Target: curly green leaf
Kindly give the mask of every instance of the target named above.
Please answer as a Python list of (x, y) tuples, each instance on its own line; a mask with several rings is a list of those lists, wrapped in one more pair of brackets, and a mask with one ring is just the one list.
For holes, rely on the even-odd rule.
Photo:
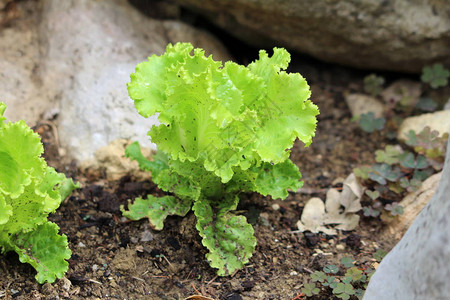
[(230, 211), (236, 209), (238, 198), (232, 198), (220, 203), (216, 211), (210, 204), (208, 200), (202, 199), (197, 201), (194, 205), (193, 209), (197, 219), (197, 223), (196, 227), (203, 239), (201, 243), (210, 251), (206, 256), (211, 266), (218, 269), (217, 274), (221, 276), (226, 276), (231, 274), (236, 270), (242, 268), (244, 264), (248, 262), (256, 246), (256, 240), (253, 235), (254, 231), (252, 227), (247, 221), (245, 217), (235, 215)]
[(124, 216), (132, 220), (139, 220), (146, 217), (149, 219), (151, 227), (156, 230), (162, 230), (164, 225), (164, 220), (170, 215), (185, 216), (190, 210), (192, 203), (190, 200), (183, 200), (171, 196), (155, 197), (149, 194), (146, 199), (138, 198), (135, 199), (134, 203), (128, 206), (128, 211), (121, 207), (121, 210)]
[(37, 270), (36, 280), (41, 284), (47, 281), (51, 283), (57, 279), (63, 277), (68, 268), (68, 264), (66, 260), (71, 257), (71, 252), (68, 246), (67, 237), (64, 235), (60, 236), (58, 233), (59, 228), (55, 223), (48, 222), (38, 226), (35, 230), (25, 233), (20, 233), (14, 236), (11, 240), (11, 242), (14, 246), (14, 250), (19, 254), (19, 258), (22, 263), (29, 263)]

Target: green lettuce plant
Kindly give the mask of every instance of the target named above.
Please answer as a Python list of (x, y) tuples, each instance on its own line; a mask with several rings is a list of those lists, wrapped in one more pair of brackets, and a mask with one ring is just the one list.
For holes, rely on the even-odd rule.
[(37, 271), (36, 279), (39, 283), (54, 282), (56, 278), (61, 278), (68, 269), (67, 260), (71, 255), (66, 236), (58, 234), (59, 226), (47, 220), (47, 216), (58, 208), (61, 203), (71, 192), (75, 188), (79, 187), (71, 179), (67, 179), (64, 174), (57, 173), (53, 168), (49, 167), (41, 156), (43, 148), (39, 135), (35, 133), (22, 121), (14, 123), (5, 123), (4, 113), (6, 105), (0, 102), (0, 248), (1, 252), (15, 251), (19, 256), (21, 262), (31, 264)]
[(209, 252), (206, 256), (211, 266), (218, 269), (218, 275), (229, 275), (247, 263), (255, 248), (256, 242), (253, 229), (244, 216), (236, 214), (239, 193), (251, 191), (281, 199), (287, 198), (288, 189), (296, 190), (302, 186), (301, 175), (296, 165), (288, 158), (296, 137), (309, 146), (315, 131), (318, 108), (309, 100), (310, 90), (306, 80), (298, 73), (285, 73), (291, 57), (286, 50), (275, 48), (273, 56), (269, 57), (265, 51), (260, 51), (259, 59), (245, 67), (232, 62), (221, 63), (205, 56), (203, 49), (194, 49), (190, 43), (179, 43), (175, 45), (169, 44), (164, 55), (151, 57), (137, 66), (128, 85), (128, 91), (139, 113), (146, 118), (158, 113), (159, 126), (153, 126), (148, 134), (159, 149), (152, 162), (144, 158), (137, 143), (130, 145), (126, 152), (127, 156), (138, 161), (142, 169), (151, 171), (153, 180), (161, 189), (172, 194), (159, 198), (149, 196), (145, 199), (139, 198), (122, 213), (127, 217), (135, 220), (147, 217), (155, 230), (162, 230), (164, 218), (170, 215), (185, 215), (192, 208), (197, 219), (196, 227), (202, 238), (202, 242)]

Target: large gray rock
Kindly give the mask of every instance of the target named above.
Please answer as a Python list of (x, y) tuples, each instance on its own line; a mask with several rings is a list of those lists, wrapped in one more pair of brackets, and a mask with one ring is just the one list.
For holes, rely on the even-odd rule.
[[(15, 122), (21, 119), (25, 119), (29, 125), (35, 124), (43, 112), (48, 110), (55, 105), (53, 99), (48, 96), (46, 90), (41, 88), (42, 84), (40, 78), (37, 74), (40, 59), (39, 46), (39, 37), (36, 29), (39, 23), (39, 18), (37, 13), (30, 13), (31, 9), (39, 10), (38, 4), (28, 1), (16, 6), (18, 11), (16, 19), (10, 21), (12, 25), (3, 27), (0, 19), (0, 101), (5, 102), (8, 106), (5, 115), (8, 120)], [(2, 1), (0, 7), (6, 5), (6, 1)]]
[(210, 42), (211, 37), (186, 25), (170, 21), (156, 21), (145, 17), (127, 3), (121, 0), (111, 1), (74, 0), (70, 1), (47, 0), (44, 10), (44, 20), (41, 25), (41, 36), (47, 35), (46, 60), (47, 73), (44, 77), (49, 85), (57, 80), (59, 85), (53, 85), (56, 94), (61, 95), (61, 109), (59, 127), (62, 143), (68, 146), (73, 156), (81, 160), (91, 157), (98, 148), (107, 145), (110, 141), (120, 138), (140, 140), (143, 146), (152, 147), (146, 134), (152, 125), (157, 123), (156, 118), (145, 119), (138, 114), (126, 91), (126, 84), (137, 63), (142, 61), (152, 54), (162, 54), (168, 42), (193, 41), (196, 45), (220, 53), (225, 51), (215, 42)]
[(363, 300), (420, 300), (424, 299), (431, 300), (442, 300), (449, 299), (450, 291), (449, 279), (450, 275), (450, 160), (450, 139), (447, 150), (446, 161), (439, 186), (431, 199), (393, 250), (384, 258), (370, 281)]
[(211, 0), (175, 0), (180, 4), (204, 15), (211, 21), (242, 40), (259, 47), (285, 46), (327, 61), (363, 68), (416, 72), (420, 71), (422, 67), (438, 61), (450, 64), (450, 1), (406, 0), (379, 1), (375, 0), (352, 0), (330, 1), (304, 0), (237, 0), (233, 1)]
[(156, 118), (146, 119), (138, 114), (127, 94), (126, 84), (137, 63), (146, 60), (148, 56), (163, 53), (167, 44), (180, 41), (191, 42), (198, 47), (202, 47), (216, 59), (226, 60), (231, 59), (224, 47), (210, 35), (177, 21), (164, 21), (147, 18), (124, 0), (97, 1), (93, 0), (42, 0), (39, 4), (33, 3), (36, 12), (28, 19), (19, 19), (9, 28), (0, 29), (0, 101), (5, 101), (12, 116), (7, 116), (12, 120), (24, 118), (31, 126), (44, 114), (51, 116), (58, 113), (58, 130), (61, 144), (66, 147), (71, 157), (81, 160), (92, 158), (98, 148), (108, 145), (111, 141), (121, 138), (140, 141), (144, 146), (151, 147), (147, 132), (153, 124), (157, 123)]

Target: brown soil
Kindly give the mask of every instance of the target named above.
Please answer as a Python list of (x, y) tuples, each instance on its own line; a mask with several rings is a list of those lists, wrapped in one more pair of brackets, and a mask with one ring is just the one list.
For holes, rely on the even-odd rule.
[[(383, 227), (380, 221), (361, 218), (360, 226), (354, 232), (340, 232), (338, 236), (294, 232), (305, 202), (313, 196), (324, 198), (327, 189), (331, 188), (336, 179), (348, 177), (354, 167), (373, 162), (374, 152), (387, 144), (382, 135), (365, 133), (354, 123), (342, 96), (349, 90), (361, 90), (362, 74), (351, 70), (302, 62), (302, 58), (294, 57), (291, 71), (300, 71), (312, 84), (313, 100), (321, 110), (315, 139), (309, 148), (305, 148), (297, 141), (292, 152), (292, 160), (300, 167), (305, 183), (301, 192), (292, 192), (285, 201), (276, 201), (254, 194), (244, 194), (238, 210), (243, 210), (254, 227), (258, 245), (252, 258), (245, 268), (228, 277), (218, 277), (205, 260), (206, 251), (195, 228), (195, 218), (191, 212), (186, 218), (168, 217), (163, 231), (157, 232), (149, 228), (147, 221), (130, 222), (122, 217), (119, 208), (128, 199), (149, 193), (161, 195), (161, 191), (151, 182), (135, 182), (131, 177), (124, 177), (118, 182), (108, 182), (101, 170), (84, 174), (78, 170), (75, 163), (65, 162), (58, 155), (54, 132), (49, 124), (42, 124), (35, 129), (42, 135), (46, 151), (45, 156), (49, 164), (82, 183), (83, 188), (73, 193), (50, 219), (59, 225), (62, 233), (67, 234), (73, 255), (69, 261), (70, 266), (65, 278), (53, 284), (40, 285), (34, 280), (35, 271), (30, 265), (20, 263), (15, 253), (0, 254), (0, 298), (7, 299), (183, 299), (192, 295), (201, 295), (217, 299), (237, 300), (242, 299), (297, 299), (303, 284), (310, 281), (310, 273), (329, 264), (337, 264), (343, 256), (354, 255), (357, 265), (363, 267), (372, 266), (374, 262), (372, 255), (378, 247), (388, 251), (396, 241), (379, 239)], [(325, 291), (313, 299), (333, 299), (332, 295)]]
[[(239, 209), (244, 211), (254, 226), (258, 245), (250, 263), (242, 270), (229, 277), (217, 277), (204, 258), (206, 251), (195, 228), (195, 218), (191, 212), (186, 218), (173, 217), (166, 220), (164, 231), (156, 232), (149, 228), (147, 221), (130, 222), (121, 217), (119, 206), (126, 203), (127, 199), (150, 193), (161, 195), (161, 191), (151, 182), (136, 182), (127, 176), (116, 182), (108, 182), (101, 171), (84, 174), (79, 172), (74, 163), (61, 163), (56, 150), (54, 134), (49, 125), (42, 124), (35, 129), (41, 133), (46, 150), (46, 160), (53, 166), (82, 183), (83, 188), (75, 192), (50, 219), (58, 224), (68, 237), (73, 254), (69, 261), (70, 267), (65, 279), (53, 284), (40, 285), (34, 280), (35, 270), (28, 265), (19, 263), (16, 253), (9, 253), (0, 257), (0, 291), (4, 291), (7, 299), (183, 299), (191, 295), (200, 294), (216, 299), (294, 299), (304, 283), (308, 282), (311, 271), (320, 270), (327, 264), (337, 264), (343, 256), (353, 255), (360, 267), (373, 264), (372, 254), (378, 246), (388, 251), (392, 246), (393, 241), (378, 240), (377, 234), (382, 227), (380, 221), (370, 221), (363, 218), (355, 232), (343, 232), (333, 237), (317, 234), (294, 233), (305, 202), (312, 196), (324, 197), (326, 191), (337, 177), (345, 178), (358, 165), (372, 162), (374, 151), (385, 143), (379, 134), (370, 135), (361, 131), (355, 123), (350, 121), (351, 116), (342, 98), (342, 93), (349, 85), (334, 86), (319, 79), (317, 84), (312, 85), (313, 100), (321, 109), (316, 137), (309, 149), (296, 142), (291, 158), (300, 166), (305, 184), (301, 192), (291, 194), (285, 201), (276, 201), (254, 194), (243, 195)], [(333, 296), (323, 293), (315, 299), (327, 299)]]

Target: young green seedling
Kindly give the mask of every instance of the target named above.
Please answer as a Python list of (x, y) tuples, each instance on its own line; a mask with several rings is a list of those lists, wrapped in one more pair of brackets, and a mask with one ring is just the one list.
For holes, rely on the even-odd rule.
[(15, 251), (19, 256), (21, 262), (31, 264), (37, 271), (36, 279), (39, 283), (52, 282), (64, 275), (68, 268), (67, 260), (71, 255), (66, 236), (58, 234), (59, 227), (54, 223), (47, 221), (47, 216), (58, 208), (63, 200), (79, 185), (75, 185), (71, 179), (67, 179), (64, 174), (57, 173), (53, 168), (49, 167), (41, 156), (43, 148), (39, 135), (35, 133), (26, 125), (24, 121), (4, 123), (3, 114), (6, 108), (5, 104), (0, 102), (0, 248), (1, 252)]

